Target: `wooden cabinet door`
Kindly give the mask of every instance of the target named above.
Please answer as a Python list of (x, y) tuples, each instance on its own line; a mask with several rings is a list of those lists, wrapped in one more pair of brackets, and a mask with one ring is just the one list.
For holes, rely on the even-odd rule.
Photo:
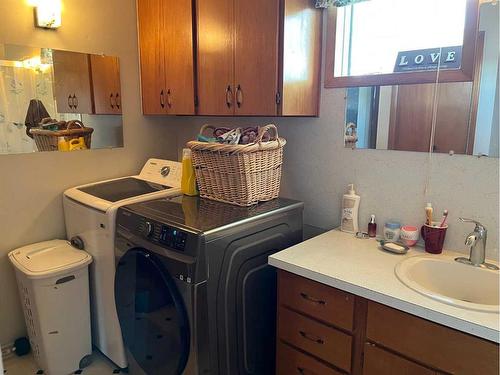
[(119, 63), (118, 58), (113, 56), (90, 55), (90, 62), (92, 77), (92, 87), (94, 107), (94, 114), (122, 114), (120, 76)]
[(198, 100), (198, 115), (233, 115), (235, 103), (233, 44), (234, 46), (234, 0), (197, 0), (197, 26)]
[(382, 375), (380, 374), (389, 375), (437, 375), (437, 372), (433, 371), (414, 362), (404, 359), (404, 358), (391, 353), (376, 346), (374, 344), (366, 343), (365, 345), (364, 354), (363, 375)]
[(276, 98), (278, 85), (279, 39), (279, 0), (234, 0), (235, 8), (235, 50), (234, 55), (235, 77), (235, 94), (236, 100), (235, 115), (277, 115), (278, 109)]
[(313, 2), (309, 0), (284, 0), (284, 16), (282, 33), (283, 43), (281, 77), (282, 81), (281, 116), (319, 116), (319, 109), (321, 82), (322, 31), (323, 13), (321, 9), (316, 9)]
[(54, 88), (58, 113), (79, 113), (92, 114), (92, 109), (91, 91), (90, 80), (89, 59), (88, 55), (83, 53), (54, 50), (53, 55), (54, 79)]
[(194, 97), (194, 82), (193, 29), (193, 12), (191, 0), (160, 0), (163, 6), (162, 13), (162, 30), (165, 55), (164, 57), (166, 90), (165, 99), (167, 114), (184, 115), (191, 115), (195, 114)]
[(142, 102), (143, 114), (167, 114), (166, 103), (165, 66), (164, 33), (162, 19), (165, 6), (161, 0), (138, 0), (137, 5), (138, 17), (140, 62), (141, 78)]

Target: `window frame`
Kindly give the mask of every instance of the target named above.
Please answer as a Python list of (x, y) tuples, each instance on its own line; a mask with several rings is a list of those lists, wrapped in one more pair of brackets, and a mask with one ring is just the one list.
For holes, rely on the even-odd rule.
[[(437, 71), (407, 72), (380, 74), (352, 76), (336, 77), (334, 72), (335, 62), (335, 44), (337, 20), (337, 7), (332, 7), (327, 10), (327, 23), (325, 77), (324, 88), (339, 88), (369, 86), (396, 85), (405, 84), (436, 83)], [(472, 81), (474, 76), (474, 66), (479, 17), (479, 7), (481, 0), (466, 0), (466, 14), (462, 52), (462, 60), (460, 69), (446, 70), (441, 70), (439, 77), (439, 82), (461, 82)]]

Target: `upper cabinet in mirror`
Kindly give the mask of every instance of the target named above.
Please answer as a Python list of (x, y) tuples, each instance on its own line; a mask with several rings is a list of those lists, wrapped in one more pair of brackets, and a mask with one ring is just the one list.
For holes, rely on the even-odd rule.
[(344, 87), (435, 82), (437, 69), (446, 70), (446, 80), (450, 82), (466, 80), (472, 78), (477, 18), (477, 0), (365, 0), (341, 7), (333, 7), (329, 9), (325, 87)]
[(0, 154), (23, 153), (42, 151), (70, 151), (86, 149), (123, 147), (122, 122), (122, 108), (119, 61), (116, 57), (57, 50), (49, 48), (38, 48), (16, 45), (0, 44)]

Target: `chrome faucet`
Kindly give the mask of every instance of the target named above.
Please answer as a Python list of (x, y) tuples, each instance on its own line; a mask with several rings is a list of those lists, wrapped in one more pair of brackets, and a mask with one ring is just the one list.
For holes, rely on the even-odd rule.
[(458, 218), (462, 222), (467, 222), (474, 223), (475, 227), (474, 231), (469, 234), (466, 238), (465, 243), (470, 252), (469, 258), (459, 257), (455, 259), (458, 262), (470, 265), (477, 267), (481, 267), (490, 269), (495, 270), (500, 270), (496, 265), (485, 262), (486, 252), (487, 230), (480, 222), (470, 219), (462, 218)]

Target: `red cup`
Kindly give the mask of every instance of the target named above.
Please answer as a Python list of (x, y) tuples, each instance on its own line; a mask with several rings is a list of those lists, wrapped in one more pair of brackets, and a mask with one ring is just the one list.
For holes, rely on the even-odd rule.
[(424, 240), (425, 244), (425, 251), (434, 254), (438, 254), (442, 253), (443, 247), (448, 226), (440, 227), (438, 222), (433, 225), (424, 224), (421, 229), (421, 235)]

